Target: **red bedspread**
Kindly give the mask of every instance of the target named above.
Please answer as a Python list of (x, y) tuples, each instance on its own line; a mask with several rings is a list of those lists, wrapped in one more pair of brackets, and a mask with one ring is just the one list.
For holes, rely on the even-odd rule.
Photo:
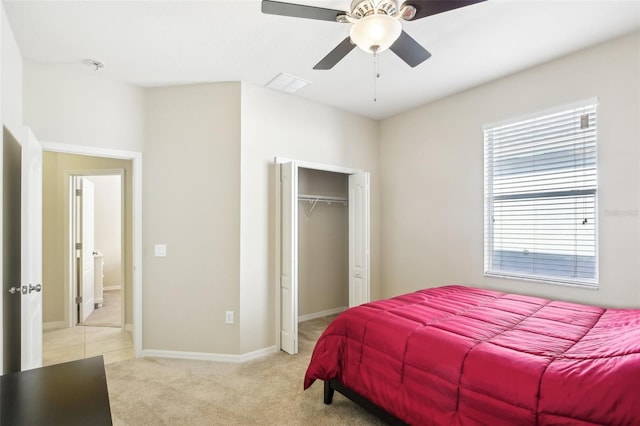
[(407, 423), (417, 425), (485, 425), (586, 424), (640, 425), (640, 310), (608, 309), (459, 286), (448, 286), (425, 290), (371, 303), (347, 310), (334, 320), (317, 342), (304, 382), (305, 390), (317, 379), (328, 380), (336, 377), (345, 385)]

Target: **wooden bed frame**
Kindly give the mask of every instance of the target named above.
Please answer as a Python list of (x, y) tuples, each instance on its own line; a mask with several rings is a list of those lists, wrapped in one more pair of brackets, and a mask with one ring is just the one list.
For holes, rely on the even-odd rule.
[(398, 426), (406, 426), (407, 424), (359, 394), (345, 386), (336, 378), (324, 382), (324, 403), (328, 405), (332, 403), (334, 391), (337, 391), (367, 411), (380, 419), (389, 425)]

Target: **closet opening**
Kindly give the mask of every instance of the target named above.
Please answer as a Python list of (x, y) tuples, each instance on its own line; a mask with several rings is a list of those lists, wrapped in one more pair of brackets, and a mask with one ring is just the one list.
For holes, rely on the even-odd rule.
[(298, 173), (298, 322), (304, 321), (336, 314), (345, 310), (349, 304), (348, 251), (349, 247), (348, 230), (348, 175), (299, 167)]
[(361, 170), (321, 164), (276, 158), (277, 189), (276, 218), (276, 300), (277, 346), (289, 354), (298, 353), (298, 322), (335, 314), (346, 309), (369, 301), (369, 174)]

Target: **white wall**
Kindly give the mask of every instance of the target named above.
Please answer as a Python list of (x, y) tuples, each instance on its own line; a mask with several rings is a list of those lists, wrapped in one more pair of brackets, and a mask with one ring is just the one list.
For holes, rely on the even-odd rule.
[(104, 265), (103, 269), (104, 275), (103, 286), (107, 287), (122, 286), (122, 263), (121, 259), (122, 253), (122, 214), (121, 209), (122, 203), (121, 178), (118, 174), (110, 176), (92, 176), (88, 178), (94, 183), (95, 199), (95, 248), (102, 252)]
[(371, 174), (371, 299), (378, 298), (380, 293), (379, 264), (380, 225), (379, 208), (380, 191), (378, 172), (378, 125), (376, 121), (268, 89), (242, 83), (242, 96), (241, 209), (240, 299), (241, 339), (241, 353), (249, 352), (274, 345), (275, 335), (275, 171), (274, 160), (276, 156), (365, 170)]
[(85, 65), (46, 65), (26, 60), (24, 66), (24, 123), (31, 127), (37, 137), (43, 141), (139, 152), (143, 151), (144, 133), (144, 92), (142, 88), (122, 83), (110, 81), (101, 78), (99, 72)]
[(4, 10), (4, 6), (2, 6), (1, 18), (2, 22), (1, 57), (2, 55), (1, 85), (2, 121), (5, 127), (12, 133), (16, 140), (20, 142), (23, 122), (23, 98), (22, 94), (23, 68), (23, 60)]
[[(507, 291), (609, 306), (640, 306), (640, 166), (640, 34), (636, 33), (432, 103), (381, 122), (380, 177), (382, 195), (383, 285), (384, 296), (390, 296), (421, 288), (456, 283), (486, 287)], [(600, 287), (598, 291), (504, 279), (483, 277), (483, 125), (571, 103), (598, 96), (599, 162), (599, 235)]]

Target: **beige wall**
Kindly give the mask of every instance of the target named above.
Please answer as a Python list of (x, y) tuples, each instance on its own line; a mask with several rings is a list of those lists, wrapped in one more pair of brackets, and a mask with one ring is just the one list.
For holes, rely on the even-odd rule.
[[(381, 167), (383, 266), (384, 295), (389, 296), (426, 287), (458, 283), (609, 306), (640, 306), (640, 219), (639, 215), (640, 175), (640, 34), (636, 33), (438, 101), (381, 122)], [(600, 287), (598, 291), (483, 276), (483, 125), (571, 103), (598, 96), (599, 170), (599, 239)]]
[[(193, 352), (239, 354), (239, 313), (240, 193), (240, 83), (220, 83), (150, 89), (146, 90), (146, 137), (143, 184), (144, 204), (143, 213), (144, 271), (143, 302), (144, 349)], [(167, 244), (167, 257), (154, 257), (153, 244)], [(225, 313), (228, 309), (236, 312), (236, 322), (232, 325), (225, 324)]]
[[(274, 261), (274, 159), (277, 155), (366, 170), (372, 174), (372, 296), (379, 294), (378, 261), (379, 234), (377, 163), (377, 122), (262, 88), (232, 83), (175, 87), (144, 90), (101, 80), (93, 75), (27, 62), (25, 66), (25, 117), (41, 140), (135, 151), (143, 146), (139, 135), (144, 135), (143, 166), (143, 348), (172, 351), (238, 354), (261, 349), (275, 344)], [(93, 108), (87, 104), (86, 91), (104, 95), (102, 107)], [(153, 244), (168, 244), (167, 258), (153, 257)], [(236, 324), (224, 325), (225, 310), (236, 311)], [(134, 116), (128, 121), (117, 117), (120, 111)], [(106, 94), (111, 88), (117, 96)]]
[(276, 156), (364, 170), (371, 173), (371, 298), (378, 298), (380, 294), (379, 258), (380, 236), (379, 232), (380, 220), (379, 209), (380, 191), (378, 171), (378, 125), (376, 121), (268, 89), (242, 83), (242, 98), (241, 207), (240, 301), (241, 311), (241, 353), (249, 352), (270, 346), (275, 343), (275, 188), (275, 171), (274, 160)]
[(43, 154), (43, 323), (59, 323), (65, 321), (65, 254), (68, 238), (65, 234), (65, 222), (69, 220), (65, 209), (68, 190), (67, 172), (81, 173), (87, 171), (124, 169), (125, 201), (125, 287), (125, 323), (131, 325), (133, 317), (133, 243), (131, 230), (133, 226), (133, 206), (132, 160), (126, 160), (48, 152)]
[[(349, 303), (348, 248), (348, 207), (340, 203), (329, 204), (319, 201), (311, 211), (312, 205), (306, 201), (299, 201), (298, 206), (298, 311), (299, 317), (347, 307)], [(300, 194), (348, 197), (348, 175), (309, 169), (299, 168), (298, 179), (298, 190)]]

